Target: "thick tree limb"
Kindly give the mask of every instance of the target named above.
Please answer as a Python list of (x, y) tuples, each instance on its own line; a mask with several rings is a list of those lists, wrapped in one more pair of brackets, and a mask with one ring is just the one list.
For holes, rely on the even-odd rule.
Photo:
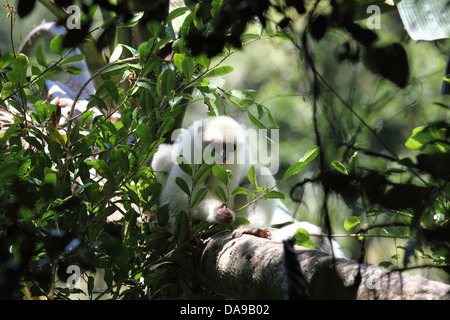
[[(240, 238), (232, 239), (230, 233), (218, 233), (210, 238), (194, 258), (193, 267), (199, 285), (218, 294), (234, 299), (275, 298), (285, 298), (285, 274), (283, 257), (284, 253), (282, 243), (245, 235)], [(355, 286), (356, 299), (450, 299), (450, 285), (417, 277), (375, 266), (344, 259), (336, 259), (336, 268), (346, 287)], [(333, 266), (333, 257), (320, 251), (295, 247), (295, 253), (300, 264), (306, 282), (310, 285), (315, 273), (322, 267)], [(323, 288), (315, 288), (315, 290), (332, 291), (330, 282), (322, 281)], [(359, 271), (361, 278), (357, 277)]]

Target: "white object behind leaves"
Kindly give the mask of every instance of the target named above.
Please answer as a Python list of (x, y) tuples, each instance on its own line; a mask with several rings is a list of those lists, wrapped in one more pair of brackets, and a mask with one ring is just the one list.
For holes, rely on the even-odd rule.
[(446, 0), (404, 0), (396, 4), (404, 26), (412, 40), (428, 40), (428, 41), (450, 37), (450, 24), (448, 19), (450, 16), (450, 2)]

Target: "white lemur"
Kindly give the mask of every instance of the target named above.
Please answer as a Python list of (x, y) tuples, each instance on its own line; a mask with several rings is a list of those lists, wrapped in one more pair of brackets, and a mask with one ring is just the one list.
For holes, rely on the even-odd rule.
[[(178, 138), (173, 145), (165, 144), (160, 145), (152, 160), (152, 164), (157, 179), (163, 187), (160, 197), (160, 205), (167, 205), (170, 217), (167, 230), (173, 233), (173, 223), (177, 214), (182, 211), (189, 212), (188, 195), (175, 183), (174, 178), (179, 177), (185, 181), (190, 189), (192, 185), (192, 178), (181, 168), (178, 162), (182, 159), (190, 164), (197, 164), (206, 163), (212, 165), (218, 163), (232, 172), (232, 178), (229, 185), (230, 192), (239, 187), (243, 187), (249, 190), (249, 195), (242, 194), (231, 196), (226, 206), (213, 191), (217, 186), (226, 187), (212, 174), (202, 183), (196, 186), (196, 190), (207, 187), (208, 191), (202, 202), (191, 212), (193, 220), (206, 220), (212, 223), (220, 223), (231, 224), (235, 219), (235, 211), (251, 201), (251, 197), (256, 187), (248, 180), (248, 171), (253, 162), (253, 156), (251, 152), (244, 127), (230, 117), (220, 116), (213, 119), (207, 118), (196, 122), (180, 134)], [(250, 227), (240, 227), (234, 231), (233, 237), (238, 237), (246, 233), (278, 241), (293, 237), (298, 228), (306, 229), (309, 233), (322, 234), (321, 228), (307, 222), (298, 222), (293, 219), (279, 199), (258, 199), (236, 214), (247, 219), (251, 223)], [(271, 188), (276, 185), (274, 178), (267, 167), (255, 165), (257, 185)], [(315, 244), (323, 251), (331, 253), (330, 242), (325, 237), (317, 237)], [(345, 257), (337, 243), (333, 241), (333, 252), (336, 257)], [(286, 222), (296, 222), (280, 229), (269, 229), (273, 225)]]

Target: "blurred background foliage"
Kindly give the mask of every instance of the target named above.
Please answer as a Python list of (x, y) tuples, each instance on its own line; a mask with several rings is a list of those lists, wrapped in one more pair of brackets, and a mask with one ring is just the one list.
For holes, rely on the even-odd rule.
[[(416, 152), (407, 148), (405, 144), (414, 128), (436, 121), (448, 121), (449, 95), (441, 95), (442, 82), (450, 49), (450, 41), (446, 39), (418, 43), (409, 37), (395, 8), (380, 1), (348, 1), (347, 5), (354, 7), (356, 22), (365, 28), (371, 14), (366, 12), (368, 4), (377, 4), (381, 10), (380, 28), (373, 30), (378, 36), (377, 44), (382, 45), (398, 42), (405, 48), (410, 66), (409, 83), (403, 88), (369, 71), (361, 60), (361, 46), (343, 30), (331, 29), (318, 41), (311, 38), (309, 45), (318, 71), (327, 81), (380, 136), (400, 158), (415, 157)], [(256, 90), (256, 102), (268, 107), (280, 127), (280, 167), (277, 178), (281, 177), (288, 167), (297, 161), (310, 146), (317, 143), (314, 128), (312, 106), (312, 72), (305, 64), (305, 58), (302, 52), (282, 36), (271, 36), (278, 30), (270, 22), (262, 39), (248, 43), (229, 57), (223, 64), (232, 66), (235, 71), (225, 76), (224, 89)], [(387, 154), (385, 148), (349, 111), (335, 96), (325, 88), (320, 97), (318, 123), (326, 165), (332, 170), (331, 162), (337, 160), (347, 164), (349, 156), (346, 146), (354, 137), (358, 148), (371, 151), (375, 154)], [(53, 15), (38, 1), (32, 13), (22, 19), (16, 20), (10, 40), (11, 23), (5, 10), (0, 17), (0, 50), (11, 50), (11, 42), (17, 47), (31, 30), (44, 20), (54, 21)], [(402, 258), (408, 239), (374, 237), (365, 239), (365, 262), (373, 264), (389, 262), (398, 267), (403, 266)], [(286, 204), (296, 218), (323, 225), (323, 217), (319, 214), (323, 195), (320, 185), (306, 184), (302, 190), (302, 202), (296, 202), (286, 197)], [(343, 226), (346, 218), (350, 216), (362, 216), (361, 226), (366, 223), (381, 222), (379, 216), (367, 216), (362, 207), (348, 205), (341, 196), (334, 194), (329, 198), (329, 209), (334, 234), (348, 233)], [(399, 166), (379, 156), (369, 156), (360, 152), (357, 157), (358, 167), (384, 172)], [(319, 163), (314, 162), (297, 177), (280, 186), (282, 192), (289, 195), (294, 185), (306, 178), (312, 178), (318, 173)], [(185, 126), (209, 111), (202, 99), (189, 106), (184, 121)], [(357, 260), (362, 252), (358, 240), (354, 237), (337, 238), (350, 257)], [(292, 6), (287, 13), (293, 19), (290, 27), (300, 35), (307, 21), (307, 15), (299, 15)], [(429, 269), (421, 269), (412, 271), (433, 279), (448, 282), (448, 275), (441, 270)], [(235, 107), (228, 104), (226, 112), (250, 126), (251, 122)], [(408, 175), (394, 171), (388, 178), (399, 183), (412, 178)], [(322, 1), (315, 12), (325, 15), (331, 13), (328, 1)], [(283, 16), (272, 8), (268, 16), (273, 21), (278, 22)], [(257, 32), (258, 25), (251, 25), (247, 33)], [(429, 260), (420, 260), (420, 265)], [(223, 57), (215, 57), (219, 62)], [(292, 32), (286, 28), (286, 33)]]

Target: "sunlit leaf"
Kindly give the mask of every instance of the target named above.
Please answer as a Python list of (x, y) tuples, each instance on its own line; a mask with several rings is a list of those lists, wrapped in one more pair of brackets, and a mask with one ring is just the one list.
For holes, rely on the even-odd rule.
[(348, 231), (355, 227), (355, 226), (359, 225), (361, 221), (360, 218), (361, 217), (353, 216), (349, 216), (351, 217), (347, 217), (344, 222), (344, 228)]
[(256, 173), (255, 167), (253, 165), (249, 168), (248, 173), (248, 178), (250, 182), (253, 186), (257, 186)]
[(4, 69), (6, 67), (14, 60), (14, 56), (11, 52), (7, 51), (4, 51), (1, 57), (0, 64), (0, 69)]
[(273, 190), (264, 194), (263, 198), (266, 199), (285, 199), (285, 195), (279, 191)]
[(241, 194), (248, 195), (249, 193), (249, 192), (246, 188), (242, 187), (239, 187), (237, 188), (232, 191), (232, 195), (236, 195)]
[(308, 231), (302, 228), (298, 228), (296, 231), (295, 235), (296, 241), (296, 245), (312, 249), (315, 248), (315, 244), (314, 243), (310, 238)]
[(210, 77), (214, 77), (221, 76), (225, 75), (234, 71), (234, 68), (230, 66), (220, 66), (222, 67), (218, 67), (210, 71), (204, 75), (205, 78)]
[(62, 56), (63, 52), (63, 48), (62, 44), (63, 44), (64, 35), (60, 34), (51, 40), (50, 45), (50, 50), (54, 53), (58, 55)]
[(233, 90), (229, 91), (225, 91), (225, 93), (228, 99), (234, 104), (242, 108), (246, 108), (254, 104), (255, 102), (255, 91), (253, 90), (247, 90), (243, 91), (237, 90)]
[(304, 155), (300, 160), (299, 162), (304, 162), (308, 163), (315, 159), (319, 153), (319, 147), (317, 146), (312, 146), (306, 151)]
[(333, 161), (332, 164), (335, 169), (344, 174), (347, 175), (349, 174), (347, 168), (340, 162), (336, 160), (337, 161)]
[(213, 0), (211, 3), (211, 8), (210, 12), (212, 17), (214, 17), (220, 12), (223, 1), (224, 0)]

